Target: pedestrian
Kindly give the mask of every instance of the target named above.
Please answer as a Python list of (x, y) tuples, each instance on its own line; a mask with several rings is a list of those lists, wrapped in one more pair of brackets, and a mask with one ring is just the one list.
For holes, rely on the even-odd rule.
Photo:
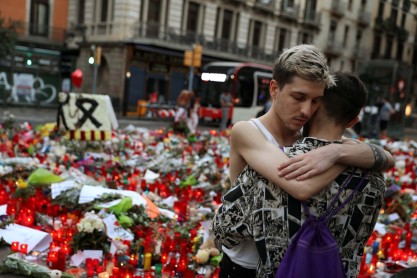
[(383, 139), (387, 138), (387, 129), (388, 125), (391, 115), (395, 113), (395, 111), (390, 103), (385, 96), (382, 99), (381, 106), (379, 110), (379, 122), (380, 134), (380, 138)]
[(260, 117), (266, 113), (267, 112), (268, 112), (271, 107), (272, 103), (271, 99), (270, 98), (264, 103), (263, 108), (263, 109), (259, 111), (256, 115), (256, 118)]
[(191, 134), (195, 134), (199, 122), (199, 118), (200, 100), (198, 96), (196, 96), (193, 92), (193, 96), (191, 98), (188, 110), (187, 126)]
[[(325, 86), (331, 86), (334, 82), (323, 54), (312, 45), (299, 45), (284, 51), (275, 63), (273, 77), (270, 86), (272, 108), (263, 116), (250, 122), (240, 122), (234, 125), (231, 134), (230, 169), (230, 177), (233, 187), (224, 197), (224, 202), (217, 212), (213, 221), (213, 233), (222, 245), (224, 256), (221, 265), (220, 277), (236, 277), (248, 274), (243, 277), (265, 277), (272, 276), (284, 253), (289, 241), (288, 232), (295, 233), (294, 228), (300, 227), (299, 219), (287, 219), (294, 209), (301, 210), (300, 206), (290, 207), (288, 203), (289, 198), (305, 200), (319, 192), (339, 175), (346, 166), (338, 164), (329, 169), (330, 166), (337, 162), (363, 167), (383, 169), (388, 168), (393, 164), (393, 158), (376, 146), (365, 144), (329, 144), (303, 155), (291, 165), (281, 169), (284, 178), (299, 177), (289, 181), (278, 176), (276, 172), (277, 164), (288, 159), (285, 154), (276, 147), (290, 145), (301, 136), (300, 129), (312, 116), (319, 107)], [(289, 195), (268, 195), (270, 187), (286, 190)], [(261, 127), (271, 144), (255, 129), (252, 123), (261, 123)], [(282, 223), (274, 221), (281, 215), (288, 222)], [(295, 164), (297, 170), (293, 170)], [(249, 167), (248, 163), (256, 172)]]
[(193, 95), (193, 92), (191, 91), (186, 90), (182, 90), (179, 95), (177, 99), (177, 104), (176, 111), (174, 117), (173, 127), (174, 131), (180, 132), (181, 133), (185, 133), (185, 134), (189, 132), (187, 125), (188, 117), (189, 119), (188, 112), (188, 111), (190, 104), (191, 99)]
[(226, 128), (229, 121), (229, 118), (230, 110), (233, 104), (233, 98), (230, 92), (231, 91), (225, 90), (220, 96), (220, 100), (222, 116), (221, 121), (220, 127), (220, 131), (224, 131)]

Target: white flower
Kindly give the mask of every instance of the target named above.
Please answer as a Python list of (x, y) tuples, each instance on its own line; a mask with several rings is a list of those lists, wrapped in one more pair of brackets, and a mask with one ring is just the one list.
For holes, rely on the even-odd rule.
[(94, 227), (92, 226), (90, 222), (85, 222), (87, 223), (84, 223), (83, 227), (84, 231), (88, 233), (92, 233), (94, 231)]

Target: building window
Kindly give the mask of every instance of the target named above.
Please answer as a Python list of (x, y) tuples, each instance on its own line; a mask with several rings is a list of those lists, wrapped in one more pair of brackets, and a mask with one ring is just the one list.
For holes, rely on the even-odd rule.
[(396, 58), (398, 61), (402, 61), (403, 54), (404, 48), (404, 43), (399, 41), (397, 45), (397, 49)]
[[(113, 21), (114, 16), (113, 11), (114, 13), (114, 1), (112, 0), (95, 0), (94, 3), (93, 14), (94, 22), (100, 22), (104, 23)], [(98, 18), (96, 17), (98, 14)]]
[(85, 7), (85, 0), (79, 0), (78, 3), (78, 13), (77, 18), (78, 24), (84, 24)]
[(223, 16), (222, 29), (221, 38), (224, 39), (230, 39), (231, 28), (232, 26), (233, 12), (228, 10), (224, 10)]
[(150, 22), (155, 23), (160, 22), (160, 14), (162, 7), (162, 5), (161, 0), (151, 0), (150, 2), (149, 0), (148, 17), (148, 22)]
[(262, 23), (258, 21), (254, 20), (256, 21), (252, 21), (253, 25), (252, 34), (252, 46), (259, 47), (261, 47), (261, 43), (262, 27)]
[(405, 26), (406, 18), (407, 14), (405, 13), (403, 13), (402, 16), (401, 21), (401, 25), (400, 25), (403, 29)]
[(336, 35), (337, 23), (336, 21), (332, 20), (330, 24), (328, 35), (328, 45), (332, 46), (335, 40)]
[(384, 10), (384, 6), (385, 0), (380, 0), (379, 6), (378, 9), (378, 15), (377, 17), (382, 19), (383, 18)]
[(190, 32), (197, 33), (198, 23), (198, 18), (200, 5), (198, 3), (190, 2), (189, 3), (187, 17), (187, 21), (186, 28), (187, 32)]
[(346, 45), (348, 41), (349, 35), (349, 27), (347, 24), (345, 27), (344, 33), (343, 46), (347, 46)]
[(294, 0), (284, 0), (283, 3), (283, 7), (286, 8), (293, 8), (294, 6)]
[(147, 35), (148, 37), (157, 38), (159, 33), (161, 20), (160, 19), (160, 14), (162, 7), (162, 5), (161, 0), (151, 0), (149, 3), (148, 10), (147, 25), (146, 23)]
[(384, 58), (386, 59), (390, 59), (391, 57), (392, 48), (393, 42), (393, 37), (391, 36), (387, 36), (386, 41), (386, 45)]
[(315, 18), (316, 4), (316, 0), (307, 0), (306, 3), (304, 18), (308, 20), (314, 20)]
[(101, 3), (101, 9), (100, 18), (100, 22), (107, 22), (108, 12), (108, 0), (102, 0)]
[(361, 30), (357, 30), (356, 39), (355, 45), (356, 51), (360, 51), (360, 49), (359, 49), (361, 45), (362, 36), (362, 32)]
[(215, 38), (219, 38), (220, 36), (220, 32), (219, 28), (221, 27), (220, 24), (220, 19), (221, 13), (222, 11), (220, 7), (218, 7), (216, 13), (215, 30), (214, 28), (215, 32)]
[(349, 0), (348, 3), (348, 10), (351, 11), (352, 9), (353, 4), (353, 0)]
[(300, 32), (298, 38), (298, 43), (301, 44), (308, 44), (312, 42), (312, 40), (311, 35), (307, 32)]
[(287, 43), (286, 41), (287, 35), (289, 33), (287, 29), (283, 28), (277, 28), (276, 35), (275, 49), (278, 50), (279, 54), (285, 47), (286, 49)]
[(380, 54), (380, 48), (382, 40), (382, 38), (380, 34), (375, 34), (374, 39), (372, 55), (372, 59), (378, 59)]
[(34, 0), (31, 2), (30, 17), (30, 33), (33, 35), (48, 36), (49, 20), (49, 1), (47, 0)]

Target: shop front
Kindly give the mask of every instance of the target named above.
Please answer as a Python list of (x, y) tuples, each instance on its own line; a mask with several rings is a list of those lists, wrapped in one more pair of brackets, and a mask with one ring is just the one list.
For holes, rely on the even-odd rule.
[(129, 70), (126, 76), (125, 111), (129, 114), (136, 113), (140, 116), (154, 117), (158, 117), (158, 108), (168, 110), (175, 109), (175, 104), (178, 96), (183, 89), (187, 88), (187, 81), (189, 69), (183, 66), (183, 51), (140, 45), (135, 45), (130, 63)]
[(10, 58), (0, 61), (0, 102), (4, 106), (10, 105), (25, 106), (47, 106), (54, 107), (58, 105), (57, 96), (59, 91), (69, 92), (71, 88), (70, 76), (76, 54), (69, 54), (63, 55), (62, 51), (33, 47), (16, 45), (14, 54)]

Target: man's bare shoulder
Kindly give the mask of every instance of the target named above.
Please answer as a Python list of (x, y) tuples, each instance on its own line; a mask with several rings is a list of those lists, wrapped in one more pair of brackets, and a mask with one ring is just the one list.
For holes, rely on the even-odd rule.
[(231, 131), (233, 133), (239, 133), (237, 134), (245, 133), (252, 130), (253, 129), (253, 125), (248, 121), (240, 121), (233, 124)]

